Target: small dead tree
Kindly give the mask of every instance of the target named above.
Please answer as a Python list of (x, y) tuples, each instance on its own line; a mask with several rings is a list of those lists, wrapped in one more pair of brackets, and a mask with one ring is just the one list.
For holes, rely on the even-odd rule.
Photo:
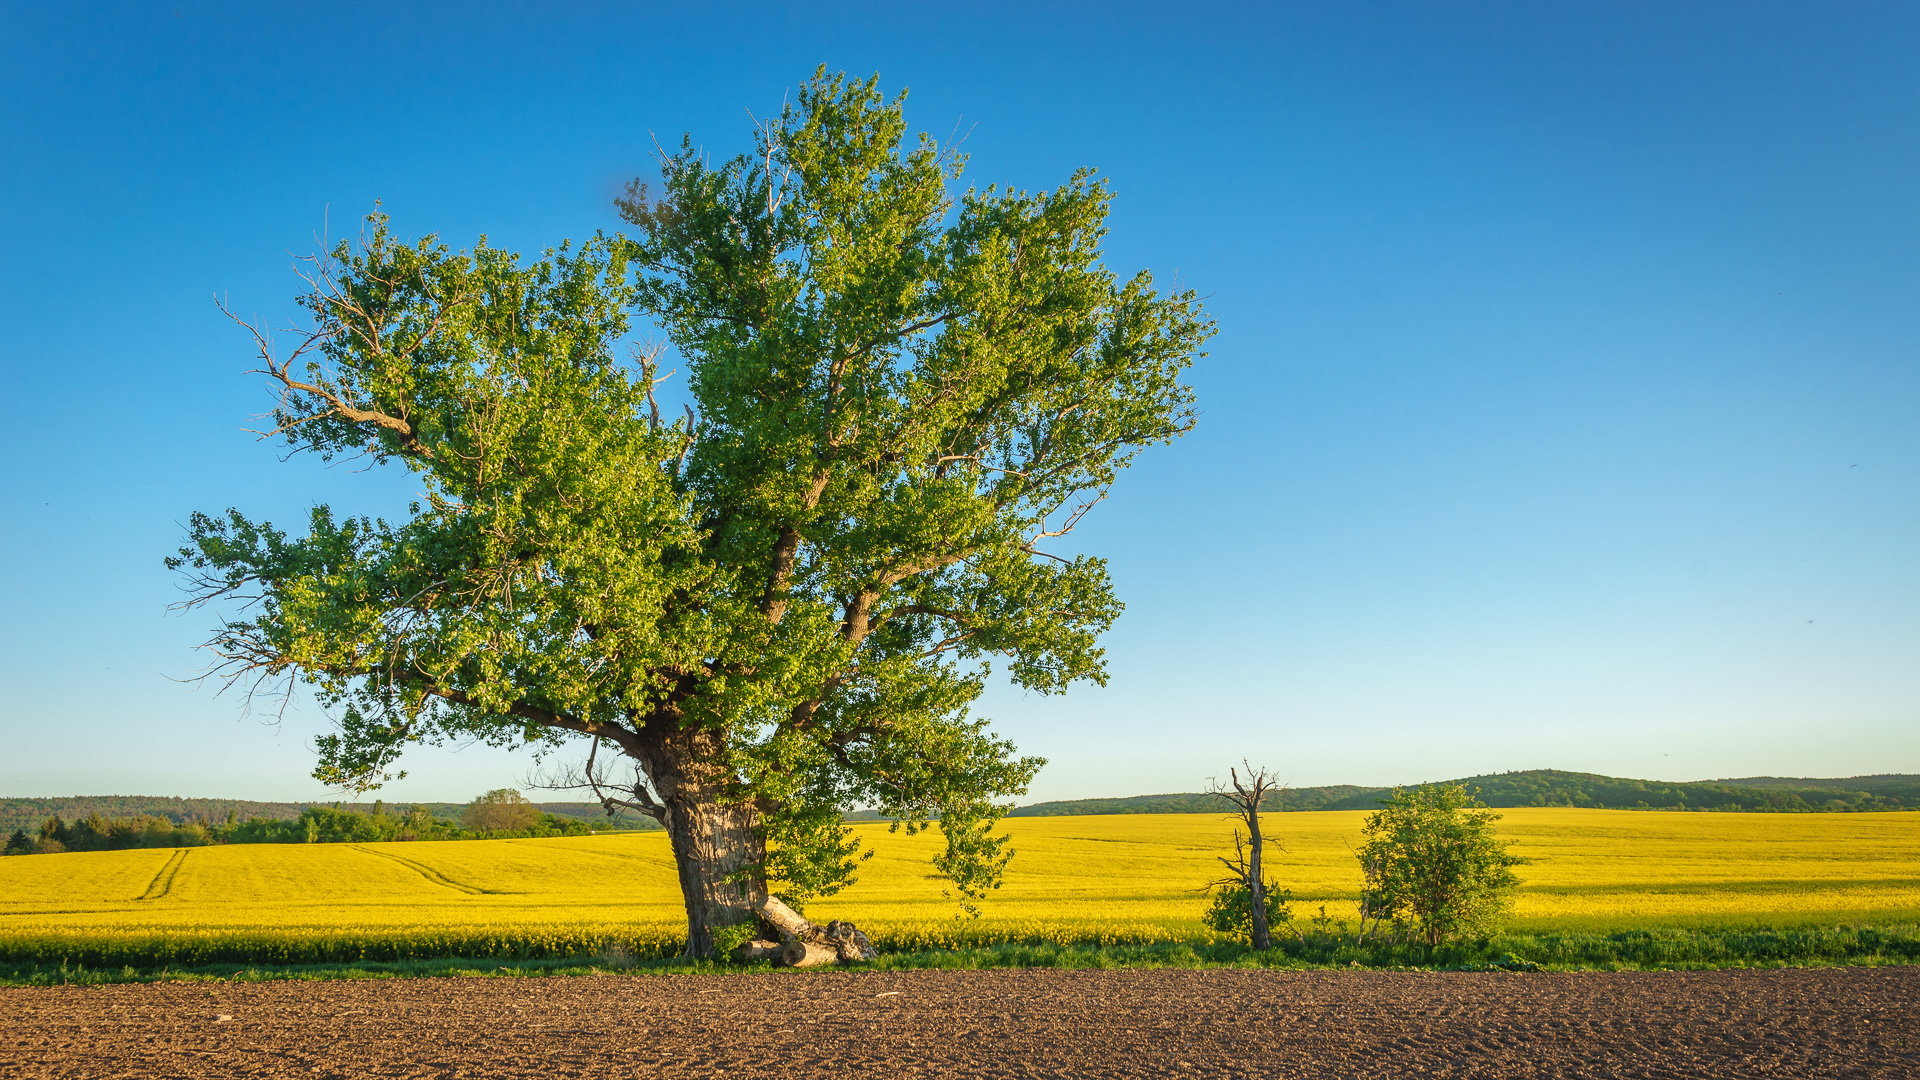
[(1219, 859), (1234, 875), (1215, 884), (1238, 885), (1246, 889), (1250, 909), (1252, 946), (1261, 951), (1273, 947), (1267, 907), (1268, 888), (1263, 869), (1263, 850), (1269, 842), (1263, 835), (1260, 824), (1260, 809), (1266, 796), (1283, 788), (1267, 769), (1254, 767), (1242, 760), (1248, 774), (1243, 782), (1237, 770), (1230, 768), (1230, 788), (1211, 780), (1207, 793), (1224, 799), (1231, 804), (1238, 821), (1234, 838), (1236, 853), (1232, 860), (1222, 855)]

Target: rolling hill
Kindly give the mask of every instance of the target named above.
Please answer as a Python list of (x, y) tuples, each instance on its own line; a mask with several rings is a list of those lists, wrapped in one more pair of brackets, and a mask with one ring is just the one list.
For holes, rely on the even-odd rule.
[[(1490, 807), (1545, 807), (1795, 813), (1920, 810), (1920, 774), (1885, 774), (1844, 778), (1755, 777), (1693, 782), (1650, 781), (1557, 770), (1527, 770), (1462, 778)], [(0, 798), (0, 835), (20, 827), (32, 831), (51, 815), (73, 820), (95, 812), (112, 819), (148, 815), (183, 823), (194, 820), (224, 821), (230, 812), (242, 820), (254, 817), (293, 819), (307, 806), (336, 805), (351, 809), (371, 809), (363, 805), (114, 795), (59, 798)], [(1016, 808), (1011, 817), (1147, 814), (1223, 813), (1223, 801), (1203, 793), (1171, 793), (1139, 796), (1043, 802)], [(1265, 808), (1271, 811), (1371, 810), (1390, 788), (1354, 785), (1288, 788), (1273, 794)], [(549, 813), (588, 821), (603, 829), (658, 829), (656, 822), (626, 812), (610, 821), (597, 803), (549, 802), (535, 804)], [(458, 820), (463, 803), (420, 803), (437, 819)], [(882, 820), (871, 810), (848, 814), (851, 821)]]
[[(1794, 813), (1903, 810), (1920, 809), (1920, 776), (1901, 774), (1829, 779), (1768, 777), (1692, 782), (1649, 781), (1556, 770), (1531, 770), (1469, 777), (1453, 781), (1476, 789), (1481, 800), (1493, 807), (1563, 807)], [(1167, 794), (1036, 803), (1013, 810), (1013, 817), (1164, 813), (1222, 813), (1224, 801), (1202, 793)], [(1286, 789), (1273, 794), (1264, 806), (1273, 812), (1374, 809), (1389, 788), (1338, 785)]]

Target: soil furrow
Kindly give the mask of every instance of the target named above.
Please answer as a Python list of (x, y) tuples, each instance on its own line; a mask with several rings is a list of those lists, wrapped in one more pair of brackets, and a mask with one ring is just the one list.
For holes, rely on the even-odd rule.
[(0, 1074), (15, 1077), (405, 1076), (499, 1078), (635, 1076), (834, 1078), (852, 1074), (993, 1077), (1246, 1077), (1320, 1079), (1405, 1077), (1911, 1077), (1920, 1074), (1920, 967), (1678, 973), (1507, 974), (1168, 970), (876, 972), (126, 985), (1, 990)]

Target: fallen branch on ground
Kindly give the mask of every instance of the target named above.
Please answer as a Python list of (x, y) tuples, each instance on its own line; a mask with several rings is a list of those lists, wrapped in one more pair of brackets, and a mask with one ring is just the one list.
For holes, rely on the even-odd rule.
[(762, 919), (782, 936), (780, 942), (761, 939), (747, 942), (734, 951), (735, 959), (748, 962), (763, 960), (786, 966), (805, 967), (839, 963), (863, 962), (875, 960), (879, 955), (866, 935), (848, 922), (834, 920), (823, 926), (811, 922), (777, 898), (769, 896), (756, 910)]

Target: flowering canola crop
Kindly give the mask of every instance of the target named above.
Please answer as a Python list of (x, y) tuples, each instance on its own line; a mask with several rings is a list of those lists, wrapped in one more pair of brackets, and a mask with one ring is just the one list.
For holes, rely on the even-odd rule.
[[(666, 839), (658, 831), (569, 838), (343, 845), (252, 845), (25, 856), (0, 859), (0, 961), (88, 964), (305, 963), (463, 956), (583, 956), (615, 949), (637, 956), (673, 953), (685, 935), (678, 888)], [(1529, 862), (1510, 929), (1599, 931), (1663, 926), (1779, 928), (1839, 923), (1920, 921), (1920, 814), (1769, 815), (1516, 808), (1505, 812), (1500, 831)], [(875, 853), (852, 888), (809, 905), (810, 916), (853, 920), (887, 950), (1002, 943), (1127, 944), (1205, 939), (1203, 888), (1224, 872), (1214, 857), (1231, 849), (1232, 823), (1209, 814), (1012, 818), (1003, 824), (1019, 853), (979, 919), (962, 919), (928, 864), (941, 841), (936, 833), (909, 838), (873, 824), (856, 828)], [(1295, 915), (1351, 919), (1359, 878), (1354, 856), (1363, 812), (1273, 814), (1262, 822), (1279, 843), (1268, 864), (1295, 898)]]

